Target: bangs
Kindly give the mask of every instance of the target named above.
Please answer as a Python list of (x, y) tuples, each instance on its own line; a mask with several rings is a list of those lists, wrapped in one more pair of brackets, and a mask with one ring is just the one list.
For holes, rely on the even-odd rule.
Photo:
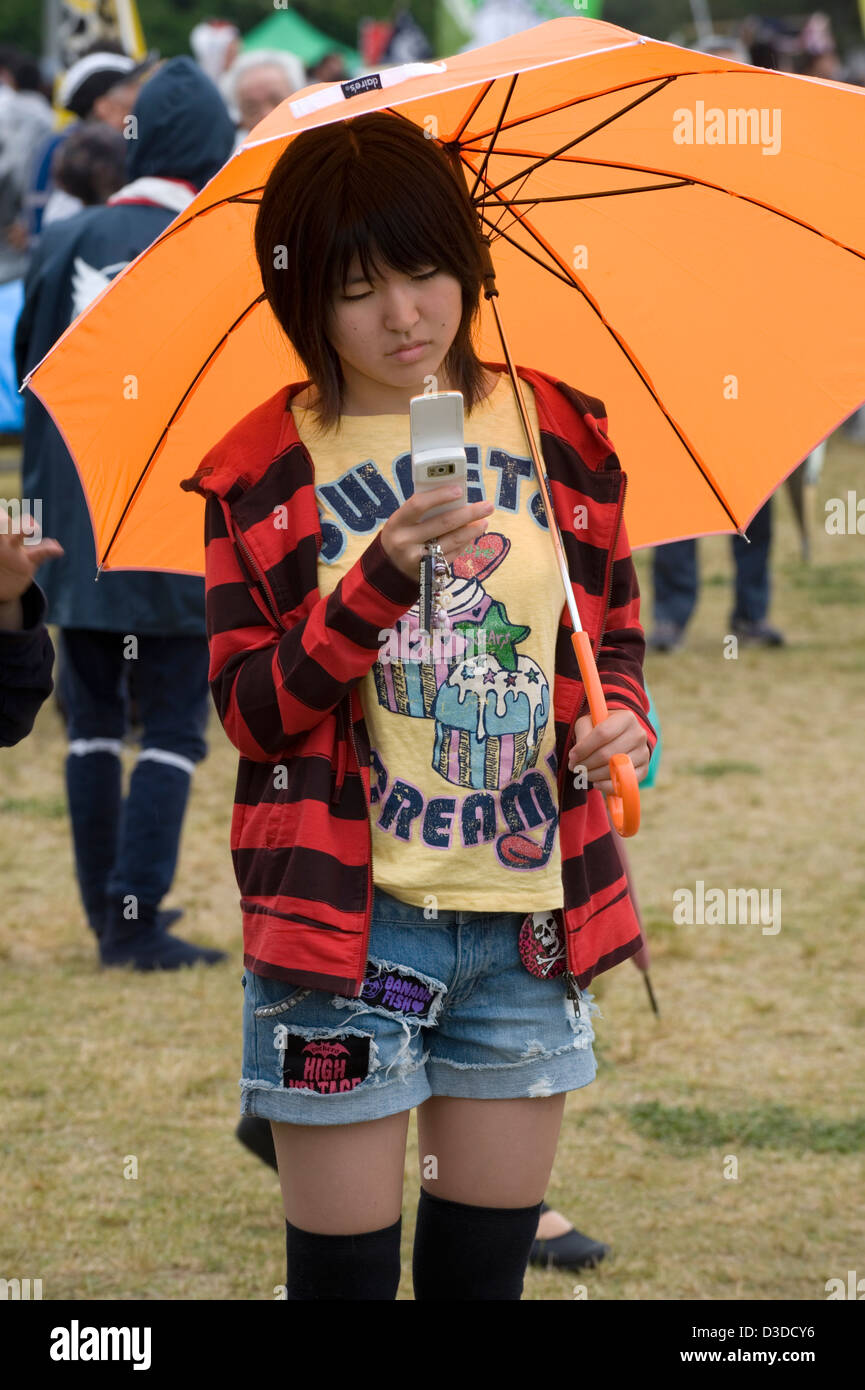
[[(344, 290), (352, 261), (357, 257), (363, 274), (367, 279), (387, 268), (409, 275), (433, 265), (462, 279), (466, 271), (458, 269), (453, 247), (443, 234), (442, 207), (437, 218), (428, 182), (418, 177), (415, 165), (413, 178), (392, 179), (393, 169), (386, 166), (386, 176), (392, 187), (383, 187), (382, 169), (376, 178), (363, 177), (359, 164), (346, 180), (340, 197), (325, 212), (330, 245), (323, 250), (326, 269), (323, 289), (328, 296)], [(408, 175), (413, 171), (406, 169), (399, 172)]]
[(478, 220), (460, 169), (454, 167), (448, 155), (416, 126), (393, 114), (378, 112), (302, 132), (291, 141), (272, 170), (262, 194), (254, 230), (255, 249), (265, 295), (281, 328), (306, 366), (318, 394), (317, 414), (322, 424), (335, 424), (339, 417), (345, 385), (340, 362), (327, 336), (336, 295), (344, 291), (353, 261), (370, 281), (388, 269), (410, 275), (435, 267), (460, 283), (463, 306), (460, 324), (443, 364), (445, 372), (463, 393), (467, 409), (483, 396), (484, 370), (472, 344), (472, 327), (478, 313), (484, 268)]

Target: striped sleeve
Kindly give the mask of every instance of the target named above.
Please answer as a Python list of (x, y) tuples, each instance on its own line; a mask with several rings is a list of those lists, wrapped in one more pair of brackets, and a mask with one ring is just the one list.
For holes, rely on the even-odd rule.
[(625, 527), (622, 522), (612, 565), (612, 583), (609, 608), (596, 664), (609, 710), (626, 709), (635, 714), (646, 732), (650, 754), (657, 741), (657, 733), (648, 718), (648, 701), (643, 678), (643, 664), (645, 652), (645, 635), (639, 620), (640, 608), (640, 590)]
[(378, 533), (328, 597), (310, 598), (278, 627), (256, 585), (248, 580), (233, 534), (229, 508), (225, 500), (209, 493), (206, 505), (206, 615), (210, 654), (209, 680), (214, 702), (229, 739), (244, 757), (265, 762), (286, 751), (291, 740), (320, 723), (367, 673), (379, 655), (381, 629), (390, 629), (417, 599), (419, 582), (404, 575), (386, 554)]

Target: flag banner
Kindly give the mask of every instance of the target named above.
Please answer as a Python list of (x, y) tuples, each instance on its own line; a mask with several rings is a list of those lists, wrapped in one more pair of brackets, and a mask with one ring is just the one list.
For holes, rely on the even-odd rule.
[(138, 59), (145, 58), (146, 48), (136, 0), (49, 0), (45, 7), (43, 25), (43, 53), (59, 71), (66, 71), (89, 45), (99, 40), (119, 41), (129, 56)]

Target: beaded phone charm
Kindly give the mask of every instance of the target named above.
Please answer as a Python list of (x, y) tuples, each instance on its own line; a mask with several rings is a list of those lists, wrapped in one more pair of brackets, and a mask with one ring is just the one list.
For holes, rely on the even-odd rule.
[(444, 597), (444, 592), (451, 577), (450, 567), (437, 540), (432, 539), (426, 543), (426, 548), (421, 558), (420, 567), (419, 628), (431, 635), (435, 633), (447, 633), (451, 628)]

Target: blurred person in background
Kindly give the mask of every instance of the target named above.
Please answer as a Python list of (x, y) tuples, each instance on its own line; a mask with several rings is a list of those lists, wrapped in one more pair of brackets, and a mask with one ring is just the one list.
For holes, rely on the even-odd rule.
[(797, 65), (797, 73), (802, 76), (813, 77), (834, 81), (844, 81), (844, 69), (838, 54), (834, 49), (817, 52), (808, 52), (803, 54)]
[(275, 50), (253, 50), (239, 57), (221, 81), (220, 90), (237, 129), (236, 146), (240, 145), (252, 129), (282, 102), (307, 84), (304, 66), (301, 60), (291, 53)]
[(0, 50), (0, 432), (20, 432), (23, 409), (17, 391), (12, 344), (15, 326), (22, 304), (23, 282), (30, 260), (29, 237), (25, 213), (30, 166), (36, 151), (53, 125), (53, 113), (50, 105), (40, 89), (40, 73), (35, 59), (12, 46), (4, 45)]
[(204, 73), (218, 86), (223, 76), (235, 61), (240, 51), (240, 33), (236, 25), (229, 21), (211, 18), (196, 24), (190, 32), (189, 41), (192, 54)]
[(734, 61), (746, 63), (751, 62), (748, 50), (741, 40), (733, 36), (713, 34), (702, 41), (693, 45), (695, 50)]
[[(57, 105), (83, 122), (101, 122), (122, 135), (127, 134), (126, 121), (131, 113), (142, 82), (154, 65), (157, 55), (151, 54), (140, 63), (126, 55), (118, 41), (99, 40), (85, 50), (82, 55), (66, 72), (57, 92)], [(49, 223), (72, 215), (85, 205), (79, 198), (58, 187), (54, 180), (55, 161), (62, 146), (76, 128), (74, 124), (48, 136), (36, 155), (30, 176), (27, 200), (28, 225), (32, 242)]]
[(28, 250), (29, 238), (24, 212), (31, 163), (37, 150), (52, 129), (54, 119), (51, 106), (42, 91), (38, 65), (34, 57), (6, 46), (0, 54), (0, 77), (4, 97), (0, 103), (0, 285), (25, 276), (29, 260)]
[[(171, 937), (160, 904), (173, 879), (192, 772), (206, 753), (205, 732), (209, 708), (203, 581), (200, 577), (136, 571), (107, 571), (95, 585), (96, 553), (87, 504), (74, 465), (51, 418), (31, 391), (27, 393), (23, 437), (22, 492), (42, 500), (45, 529), (62, 543), (65, 555), (46, 564), (42, 578), (52, 620), (60, 629), (58, 683), (67, 718), (66, 780), (79, 892), (104, 966), (131, 964), (138, 970), (167, 969), (225, 959), (224, 954)], [(45, 229), (35, 250), (16, 338), (18, 373), (23, 377), (45, 354), (71, 321), (129, 261), (151, 244), (230, 156), (234, 130), (217, 89), (188, 56), (170, 60), (144, 85), (134, 106), (138, 137), (129, 143), (128, 182), (101, 207), (90, 208)], [(121, 756), (130, 695), (134, 696), (142, 728), (141, 746), (124, 801)]]
[(129, 144), (119, 132), (103, 122), (90, 120), (75, 126), (56, 152), (53, 164), (52, 177), (56, 187), (83, 207), (102, 204), (125, 184)]
[[(767, 622), (771, 591), (769, 565), (772, 530), (772, 501), (771, 497), (756, 514), (747, 529), (748, 542), (738, 535), (730, 536), (735, 570), (735, 598), (729, 621), (731, 633), (744, 643), (776, 647), (785, 643), (783, 634)], [(697, 603), (699, 588), (697, 539), (686, 539), (655, 547), (653, 554), (653, 628), (647, 637), (647, 647), (665, 653), (680, 647)], [(752, 56), (738, 38), (719, 35), (712, 35), (694, 47), (699, 51), (736, 62), (749, 63)]]
[(809, 14), (802, 27), (799, 37), (800, 52), (794, 69), (798, 75), (821, 78), (825, 80), (840, 81), (844, 80), (844, 70), (837, 49), (830, 18), (820, 11)]
[(143, 77), (153, 64), (153, 56), (138, 62), (121, 51), (119, 44), (109, 47), (108, 41), (102, 40), (92, 49), (85, 52), (66, 73), (58, 91), (58, 105), (82, 120), (93, 119), (101, 121), (122, 133), (128, 115), (132, 112)]
[(324, 55), (318, 62), (307, 69), (307, 83), (309, 84), (345, 81), (348, 77), (343, 56), (339, 51), (335, 50)]

